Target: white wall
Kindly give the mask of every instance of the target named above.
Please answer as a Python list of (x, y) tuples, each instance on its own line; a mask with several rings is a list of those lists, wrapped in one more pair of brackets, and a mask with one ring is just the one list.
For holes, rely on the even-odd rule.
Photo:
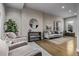
[(54, 22), (56, 21), (60, 21), (61, 22), (60, 27), (60, 32), (63, 32), (64, 28), (64, 22), (63, 18), (59, 17), (46, 14), (43, 14), (43, 28), (45, 32), (46, 30), (46, 25), (53, 27), (52, 28), (52, 32), (54, 27)]
[(46, 30), (46, 25), (51, 26), (53, 31), (53, 24), (55, 18), (52, 16), (47, 14), (43, 14), (43, 28), (45, 32)]
[(77, 21), (75, 21), (76, 25), (76, 29), (77, 33), (76, 31), (77, 35), (77, 48), (79, 51), (79, 3), (77, 6), (78, 10), (77, 8)]
[(3, 29), (5, 16), (5, 10), (4, 5), (0, 3), (0, 39), (3, 39), (3, 34), (4, 36), (3, 32), (4, 34), (4, 29)]
[[(41, 12), (33, 10), (34, 9), (24, 8), (22, 11), (22, 35), (28, 36), (27, 33), (28, 35), (28, 30), (31, 29), (33, 31), (38, 31), (36, 32), (40, 31), (38, 32), (43, 32), (43, 16)], [(37, 19), (38, 23), (38, 27), (36, 29), (32, 29), (29, 24), (29, 23), (32, 18), (33, 18)]]
[(19, 33), (17, 34), (21, 35), (21, 29), (22, 31), (21, 24), (22, 26), (21, 21), (21, 16), (22, 18), (21, 14), (21, 10), (12, 8), (7, 7), (6, 10), (6, 21), (9, 19), (11, 19), (15, 21), (18, 27), (18, 29)]

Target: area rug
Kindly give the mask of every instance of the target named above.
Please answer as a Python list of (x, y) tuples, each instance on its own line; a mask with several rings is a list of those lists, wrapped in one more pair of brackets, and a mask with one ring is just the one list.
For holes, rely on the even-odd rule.
[(48, 40), (49, 41), (56, 44), (61, 44), (68, 41), (72, 39), (74, 37), (62, 37), (60, 38), (59, 38)]

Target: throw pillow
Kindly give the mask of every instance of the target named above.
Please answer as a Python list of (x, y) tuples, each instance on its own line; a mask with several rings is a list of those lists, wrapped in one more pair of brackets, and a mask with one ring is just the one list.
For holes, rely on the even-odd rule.
[(13, 39), (17, 37), (15, 33), (11, 32), (8, 32), (7, 35), (8, 37)]

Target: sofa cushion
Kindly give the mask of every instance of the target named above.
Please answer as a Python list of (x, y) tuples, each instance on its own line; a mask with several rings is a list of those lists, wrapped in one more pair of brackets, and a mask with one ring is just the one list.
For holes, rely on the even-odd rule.
[(12, 40), (13, 43), (17, 43), (22, 41), (26, 41), (27, 43), (27, 41), (26, 37), (21, 37), (13, 39)]
[(7, 32), (6, 35), (10, 38), (16, 38), (17, 37), (15, 33), (11, 32)]

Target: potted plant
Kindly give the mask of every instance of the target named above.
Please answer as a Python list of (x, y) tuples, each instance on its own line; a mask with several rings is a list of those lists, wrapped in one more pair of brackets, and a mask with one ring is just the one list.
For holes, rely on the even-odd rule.
[(14, 32), (16, 34), (18, 32), (17, 27), (17, 25), (14, 20), (13, 22), (10, 18), (8, 21), (3, 24), (7, 27), (5, 31), (6, 32)]

